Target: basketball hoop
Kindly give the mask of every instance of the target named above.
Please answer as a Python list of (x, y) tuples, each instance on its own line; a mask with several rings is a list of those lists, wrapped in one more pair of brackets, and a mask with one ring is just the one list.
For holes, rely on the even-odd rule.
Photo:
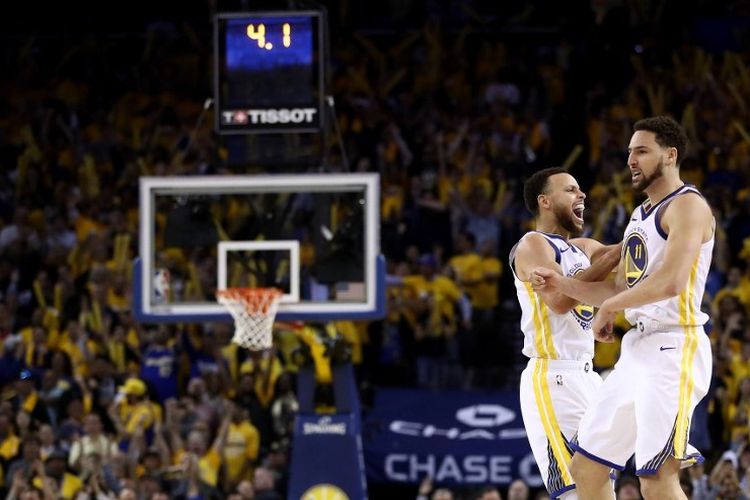
[(232, 341), (242, 347), (252, 350), (264, 350), (272, 347), (272, 332), (274, 320), (283, 291), (273, 288), (228, 288), (216, 292), (218, 302), (225, 306), (234, 319), (235, 323), (235, 332)]

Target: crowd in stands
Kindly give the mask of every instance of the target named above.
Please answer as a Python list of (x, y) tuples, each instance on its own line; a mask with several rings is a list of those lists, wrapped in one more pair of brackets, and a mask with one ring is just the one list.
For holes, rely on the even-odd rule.
[[(446, 2), (451, 8), (406, 1), (394, 26), (409, 25), (411, 29), (348, 31), (343, 27), (366, 8), (339, 1), (332, 8), (332, 84), (349, 170), (381, 173), (382, 250), (399, 285), (389, 288), (386, 319), (369, 324), (341, 322), (331, 326), (350, 343), (362, 387), (382, 384), (471, 389), (515, 389), (520, 358), (517, 312), (506, 255), (533, 220), (523, 207), (521, 187), (526, 175), (554, 163), (568, 166), (585, 189), (589, 234), (609, 244), (619, 240), (631, 210), (639, 203), (630, 190), (624, 152), (635, 119), (669, 113), (685, 125), (692, 143), (681, 174), (702, 190), (716, 214), (716, 247), (705, 304), (713, 319), (705, 328), (713, 343), (714, 375), (710, 392), (693, 420), (693, 438), (710, 461), (685, 473), (684, 487), (694, 500), (750, 498), (750, 135), (745, 127), (750, 121), (750, 43), (704, 48), (698, 38), (676, 29), (662, 33), (652, 2), (597, 2), (563, 16), (562, 28), (533, 32), (522, 29), (548, 20), (539, 1), (526, 10), (493, 17), (482, 2)], [(207, 7), (185, 22), (154, 22), (136, 27), (134, 36), (116, 36), (82, 25), (97, 35), (58, 33), (12, 35), (0, 62), (0, 484), (8, 499), (101, 499), (230, 498), (237, 500), (285, 498), (293, 416), (297, 407), (293, 381), (298, 365), (289, 352), (249, 353), (230, 344), (231, 325), (142, 325), (134, 321), (131, 310), (132, 260), (137, 253), (139, 176), (232, 173), (263, 170), (263, 165), (236, 165), (209, 118), (192, 130), (210, 88), (210, 21)], [(595, 365), (604, 373), (613, 366), (619, 345), (598, 347)], [(618, 483), (618, 498), (638, 498), (637, 480), (624, 475)], [(423, 484), (419, 498), (448, 499), (460, 494)], [(335, 170), (343, 170), (340, 144), (323, 144)], [(505, 498), (531, 498), (523, 481), (503, 491)], [(487, 488), (470, 498), (501, 499), (500, 491)], [(733, 4), (717, 14), (748, 15)]]

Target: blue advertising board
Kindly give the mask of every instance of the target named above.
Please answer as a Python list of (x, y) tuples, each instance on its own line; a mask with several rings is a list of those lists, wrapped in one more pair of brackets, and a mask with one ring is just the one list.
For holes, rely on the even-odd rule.
[(491, 393), (414, 390), (404, 389), (382, 389), (377, 392), (374, 405), (364, 418), (362, 436), (368, 482), (418, 483), (426, 476), (431, 476), (436, 483), (456, 486), (507, 485), (516, 478), (522, 478), (531, 488), (543, 485), (528, 442), (522, 421), (518, 392), (512, 391)]

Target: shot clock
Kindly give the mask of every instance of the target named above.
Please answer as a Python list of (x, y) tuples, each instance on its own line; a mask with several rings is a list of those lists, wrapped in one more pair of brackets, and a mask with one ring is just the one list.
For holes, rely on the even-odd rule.
[(215, 17), (215, 82), (214, 89), (216, 106), (215, 119), (217, 132), (227, 134), (317, 132), (323, 125), (324, 70), (323, 15), (315, 11), (290, 11), (281, 12), (223, 13)]

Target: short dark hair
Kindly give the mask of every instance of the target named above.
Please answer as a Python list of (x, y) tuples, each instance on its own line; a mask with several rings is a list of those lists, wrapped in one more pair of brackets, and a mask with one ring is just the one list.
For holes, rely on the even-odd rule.
[(569, 173), (561, 167), (549, 167), (536, 172), (528, 178), (524, 184), (524, 201), (527, 209), (536, 216), (539, 216), (538, 196), (546, 192), (548, 185), (548, 178), (554, 175), (562, 173)]
[(634, 125), (634, 131), (648, 131), (654, 133), (656, 142), (662, 147), (674, 147), (677, 151), (677, 155), (676, 166), (679, 166), (686, 154), (688, 143), (688, 138), (686, 133), (682, 126), (672, 118), (667, 116), (657, 116), (647, 118), (637, 121)]

